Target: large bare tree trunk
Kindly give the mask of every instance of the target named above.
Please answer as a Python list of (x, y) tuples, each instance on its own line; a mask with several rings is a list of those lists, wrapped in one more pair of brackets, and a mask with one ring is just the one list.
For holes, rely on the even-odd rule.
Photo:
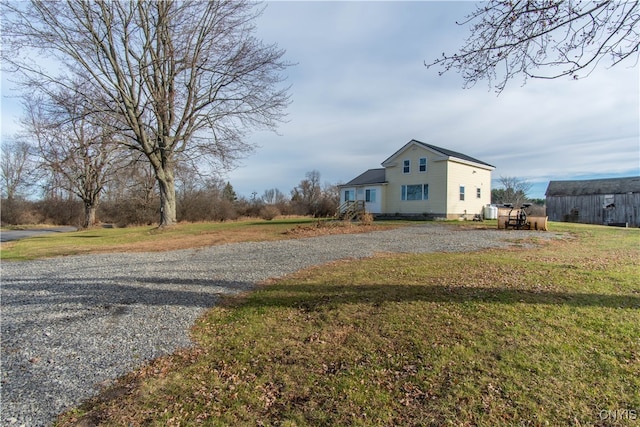
[(164, 227), (172, 225), (176, 223), (176, 206), (175, 183), (173, 172), (165, 170), (163, 171), (156, 171), (157, 182), (159, 186), (160, 202), (161, 205), (160, 210), (160, 227)]
[[(149, 140), (143, 145), (147, 150), (147, 156), (154, 170), (159, 189), (160, 201), (160, 220), (159, 227), (165, 227), (173, 225), (177, 222), (176, 207), (175, 174), (175, 156), (173, 152), (165, 148), (171, 145), (171, 137), (165, 136), (154, 139), (155, 145)], [(161, 147), (154, 150), (155, 147)]]
[(96, 225), (96, 214), (97, 208), (95, 204), (91, 204), (85, 203), (84, 216), (83, 228), (90, 228)]

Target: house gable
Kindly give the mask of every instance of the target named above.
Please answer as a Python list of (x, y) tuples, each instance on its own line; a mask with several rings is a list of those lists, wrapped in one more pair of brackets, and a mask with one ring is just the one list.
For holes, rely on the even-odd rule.
[(429, 144), (413, 139), (406, 144), (383, 162), (382, 161), (382, 166), (387, 167), (397, 166), (399, 160), (408, 149), (412, 147), (417, 147), (425, 149), (431, 152), (435, 155), (432, 161), (453, 161), (478, 167), (485, 169), (491, 170), (495, 169), (495, 166), (458, 152)]

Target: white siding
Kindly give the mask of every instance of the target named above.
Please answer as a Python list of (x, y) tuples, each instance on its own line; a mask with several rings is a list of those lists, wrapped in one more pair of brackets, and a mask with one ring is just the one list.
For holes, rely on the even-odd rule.
[[(367, 186), (343, 187), (340, 191), (340, 205), (346, 201), (346, 194), (350, 192), (353, 196), (352, 200), (361, 200), (365, 201), (365, 210), (370, 213), (378, 214), (383, 212), (382, 209), (384, 197), (384, 185), (369, 185)], [(374, 199), (371, 201), (366, 201), (367, 192), (369, 192), (370, 199)], [(375, 194), (375, 197), (371, 194)]]
[[(384, 191), (382, 186), (363, 186), (364, 191), (365, 201), (365, 210), (370, 213), (379, 214), (377, 213), (382, 213), (382, 203), (383, 191)], [(370, 196), (370, 201), (366, 201), (367, 190)]]

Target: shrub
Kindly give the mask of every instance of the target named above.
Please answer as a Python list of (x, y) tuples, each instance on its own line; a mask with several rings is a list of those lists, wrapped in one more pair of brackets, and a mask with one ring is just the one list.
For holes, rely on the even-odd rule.
[(265, 220), (271, 220), (279, 216), (280, 212), (275, 206), (271, 205), (268, 205), (263, 207), (260, 211), (260, 217)]
[(373, 223), (374, 219), (373, 215), (372, 214), (367, 212), (362, 212), (364, 213), (360, 214), (359, 219), (360, 223), (364, 225), (370, 225)]
[(12, 199), (2, 199), (0, 203), (0, 224), (6, 225), (38, 224), (45, 221), (42, 215), (36, 208), (34, 202), (28, 201), (21, 198), (16, 198)]
[(155, 197), (151, 200), (147, 201), (135, 198), (129, 198), (112, 201), (103, 202), (99, 207), (99, 219), (101, 222), (117, 224), (115, 225), (120, 228), (135, 225), (149, 225), (155, 223), (159, 218), (158, 205), (158, 201)]
[(84, 219), (84, 207), (81, 201), (76, 199), (51, 197), (34, 203), (34, 208), (40, 218), (42, 218), (41, 222), (57, 225), (67, 225), (80, 226)]
[(212, 219), (219, 221), (233, 220), (238, 219), (239, 215), (234, 205), (234, 202), (224, 199), (220, 200), (214, 205), (212, 213)]

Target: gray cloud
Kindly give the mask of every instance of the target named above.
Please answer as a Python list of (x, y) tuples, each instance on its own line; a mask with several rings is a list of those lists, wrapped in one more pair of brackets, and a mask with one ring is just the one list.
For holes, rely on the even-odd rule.
[(259, 24), (266, 41), (274, 41), (287, 50), (289, 59), (298, 63), (289, 73), (293, 99), (288, 123), (281, 127), (279, 136), (260, 134), (261, 149), (245, 162), (247, 167), (278, 168), (278, 179), (266, 187), (264, 180), (240, 168), (229, 176), (239, 193), (273, 187), (288, 191), (302, 179), (306, 170), (319, 169), (324, 180), (332, 182), (347, 181), (366, 169), (379, 166), (382, 161), (409, 140), (413, 138), (463, 152), (498, 166), (493, 176), (517, 176), (535, 183), (540, 198), (548, 179), (570, 179), (575, 176), (637, 174), (639, 163), (639, 93), (637, 68), (599, 69), (587, 78), (577, 81), (563, 79), (550, 81), (532, 80), (522, 87), (514, 80), (499, 97), (484, 84), (464, 91), (460, 77), (454, 73), (439, 77), (436, 70), (427, 70), (422, 63), (460, 45), (469, 30), (455, 25), (473, 5), (468, 3), (420, 2), (385, 3), (357, 2), (283, 3), (271, 2)]
[[(475, 6), (467, 2), (270, 2), (257, 24), (260, 37), (287, 50), (287, 59), (298, 64), (287, 71), (293, 102), (289, 109), (288, 121), (279, 128), (278, 134), (259, 132), (249, 137), (259, 148), (226, 176), (239, 194), (249, 197), (254, 190), (261, 195), (265, 189), (276, 188), (287, 193), (312, 169), (320, 171), (323, 182), (346, 182), (368, 168), (379, 167), (381, 162), (412, 138), (466, 153), (496, 166), (495, 176), (517, 176), (535, 183), (536, 197), (542, 197), (549, 179), (567, 179), (640, 174), (640, 110), (638, 69), (624, 64), (612, 69), (599, 69), (586, 79), (531, 80), (524, 86), (514, 80), (499, 97), (484, 83), (465, 91), (461, 76), (451, 72), (439, 78), (437, 70), (424, 68), (423, 62), (460, 47), (469, 29), (455, 25)], [(7, 134), (19, 114), (7, 104), (5, 78), (3, 74), (2, 134)]]

